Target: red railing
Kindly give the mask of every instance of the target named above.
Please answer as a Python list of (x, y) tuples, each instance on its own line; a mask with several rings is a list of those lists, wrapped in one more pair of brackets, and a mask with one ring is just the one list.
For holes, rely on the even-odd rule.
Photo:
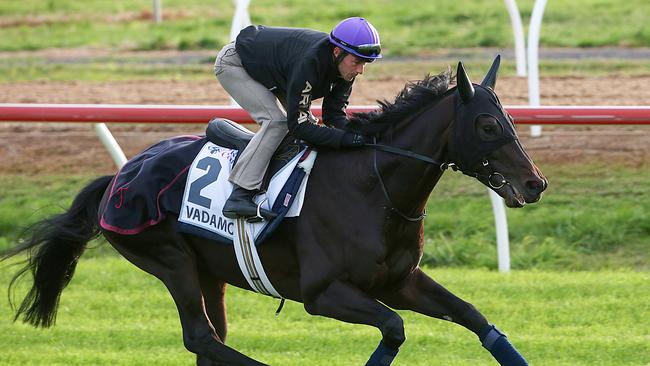
[[(83, 104), (0, 104), (0, 121), (29, 122), (78, 122), (131, 123), (205, 123), (216, 116), (242, 123), (252, 123), (251, 117), (241, 108), (226, 106), (168, 105), (105, 105)], [(650, 106), (621, 107), (607, 106), (600, 107), (592, 106), (545, 106), (539, 107), (515, 106), (506, 106), (507, 111), (514, 117), (516, 124), (543, 125), (568, 124), (573, 125), (650, 125)], [(348, 113), (365, 112), (375, 109), (377, 106), (351, 106), (347, 108)], [(320, 107), (316, 107), (311, 110), (318, 118), (321, 114)]]

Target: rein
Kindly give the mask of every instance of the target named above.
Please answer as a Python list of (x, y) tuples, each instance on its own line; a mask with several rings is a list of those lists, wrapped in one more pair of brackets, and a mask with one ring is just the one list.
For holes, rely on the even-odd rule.
[[(373, 143), (367, 143), (363, 146), (374, 149), (373, 156), (373, 169), (379, 180), (380, 186), (389, 205), (389, 209), (396, 213), (404, 219), (410, 222), (420, 222), (426, 215), (426, 209), (417, 217), (412, 217), (405, 214), (397, 208), (396, 208), (391, 199), (388, 191), (377, 165), (377, 150), (386, 152), (424, 162), (433, 165), (438, 166), (442, 172), (450, 168), (454, 171), (459, 171), (466, 175), (473, 177), (479, 180), (483, 178), (493, 190), (499, 189), (506, 185), (510, 185), (503, 175), (496, 171), (492, 171), (489, 175), (481, 174), (477, 172), (470, 172), (460, 169), (455, 163), (439, 162), (427, 156), (410, 151), (388, 145), (378, 144), (376, 140), (376, 136), (373, 136)], [(485, 168), (489, 167), (489, 161), (485, 157), (481, 163)], [(492, 180), (496, 177), (496, 181)]]
[(439, 162), (428, 157), (411, 151), (405, 150), (391, 146), (376, 143), (376, 138), (374, 138), (374, 142), (371, 144), (365, 144), (364, 146), (402, 156), (425, 162), (430, 164), (440, 166), (441, 170), (445, 170), (449, 164)]
[(412, 217), (405, 214), (397, 208), (396, 208), (391, 199), (388, 191), (377, 165), (377, 150), (388, 152), (397, 155), (425, 162), (433, 165), (437, 165), (441, 170), (445, 170), (450, 165), (446, 163), (441, 163), (426, 156), (410, 151), (383, 144), (377, 144), (376, 137), (374, 135), (372, 144), (365, 144), (364, 146), (369, 147), (374, 149), (373, 154), (373, 169), (378, 178), (381, 188), (388, 203), (389, 209), (397, 214), (407, 221), (412, 222), (418, 222), (424, 219), (426, 215), (426, 209), (417, 217)]

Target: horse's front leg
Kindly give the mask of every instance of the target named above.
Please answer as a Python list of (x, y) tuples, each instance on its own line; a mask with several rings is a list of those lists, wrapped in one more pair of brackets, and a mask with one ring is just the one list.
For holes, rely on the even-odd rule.
[(366, 364), (366, 366), (389, 366), (398, 352), (399, 347), (405, 340), (403, 321), (399, 315), (349, 283), (340, 280), (336, 280), (326, 285), (321, 291), (307, 291), (311, 294), (303, 299), (306, 311), (311, 314), (324, 316), (351, 323), (371, 325), (379, 329), (382, 334), (382, 340)]
[(402, 287), (396, 291), (388, 291), (379, 298), (382, 302), (395, 309), (410, 310), (433, 317), (454, 322), (474, 332), (479, 338), (482, 344), (502, 366), (526, 366), (527, 362), (508, 340), (505, 335), (494, 326), (489, 324), (485, 317), (472, 305), (456, 296), (426, 275), (418, 268), (408, 279)]

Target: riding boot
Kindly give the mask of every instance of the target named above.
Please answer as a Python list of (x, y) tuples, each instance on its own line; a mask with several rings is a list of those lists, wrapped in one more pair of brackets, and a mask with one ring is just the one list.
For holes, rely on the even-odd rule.
[[(222, 211), (224, 216), (231, 219), (236, 219), (241, 217), (248, 218), (259, 218), (258, 213), (258, 206), (252, 201), (255, 194), (255, 190), (248, 190), (237, 185), (234, 185), (233, 191), (224, 206)], [(277, 214), (269, 210), (260, 208), (260, 213), (263, 219), (270, 220), (276, 217)]]

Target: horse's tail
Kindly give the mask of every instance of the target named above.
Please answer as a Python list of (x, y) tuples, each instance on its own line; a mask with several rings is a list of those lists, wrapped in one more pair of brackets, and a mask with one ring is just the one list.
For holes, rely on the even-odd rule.
[(77, 195), (69, 209), (65, 212), (40, 221), (28, 228), (29, 239), (2, 255), (3, 260), (23, 252), (29, 252), (29, 258), (25, 261), (26, 265), (14, 276), (9, 286), (10, 302), (12, 289), (18, 279), (30, 270), (33, 276), (33, 285), (17, 310), (14, 321), (23, 315), (23, 321), (31, 324), (36, 327), (48, 327), (54, 324), (61, 293), (73, 276), (78, 260), (90, 240), (99, 234), (98, 211), (102, 197), (112, 178), (111, 176), (103, 176), (91, 182)]

